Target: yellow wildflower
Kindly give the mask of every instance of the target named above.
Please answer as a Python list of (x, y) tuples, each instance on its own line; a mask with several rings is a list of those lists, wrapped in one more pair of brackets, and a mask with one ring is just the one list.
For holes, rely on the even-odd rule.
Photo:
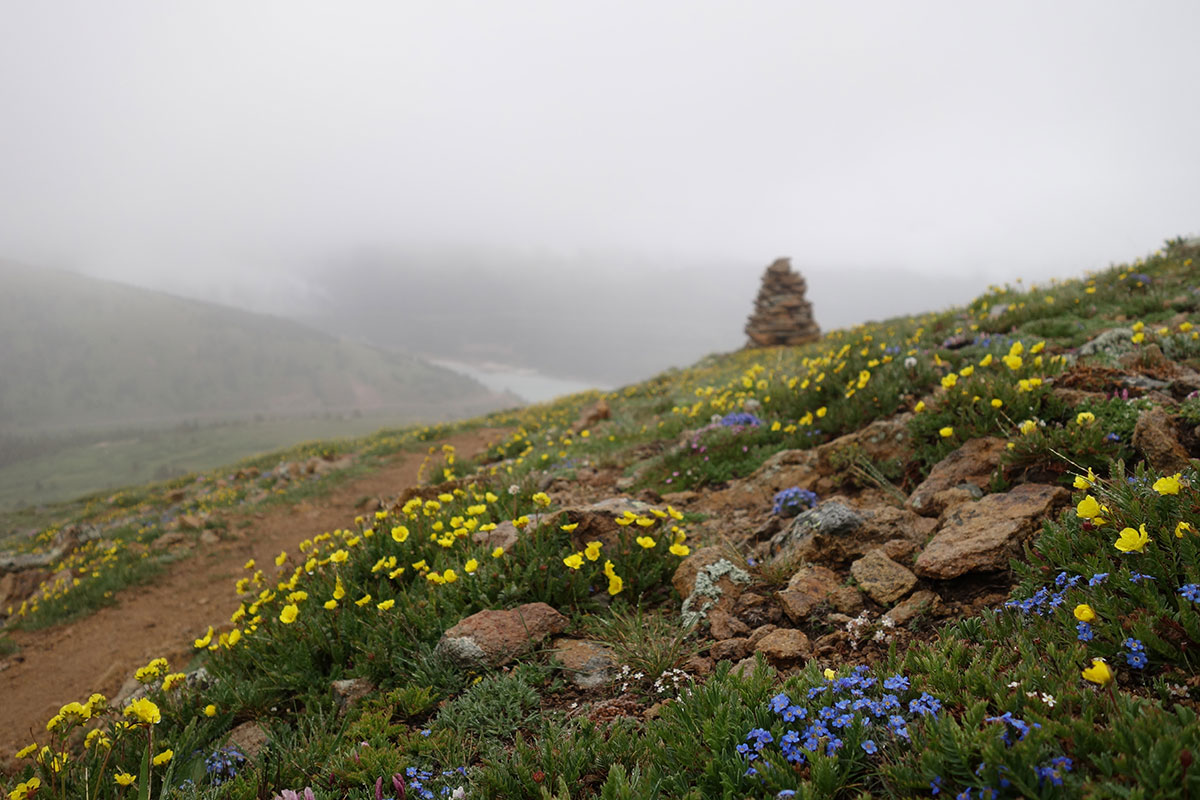
[(1195, 529), (1188, 523), (1183, 521), (1180, 521), (1175, 528), (1175, 534), (1176, 538), (1183, 538), (1185, 533), (1194, 532)]
[(343, 549), (338, 549), (330, 555), (330, 561), (334, 563), (342, 563), (346, 561), (348, 557), (348, 552)]
[(475, 572), (478, 568), (479, 564), (476, 559), (472, 558), (465, 563), (463, 568), (465, 573), (471, 574)]
[(38, 746), (36, 743), (32, 743), (16, 752), (15, 757), (18, 759), (23, 759), (27, 758), (37, 751)]
[(560, 525), (560, 529), (568, 533), (572, 532), (577, 528), (579, 523), (572, 523), (568, 524)]
[(1002, 358), (1005, 365), (1012, 371), (1017, 371), (1022, 367), (1023, 361), (1021, 357), (1016, 355), (1007, 355)]
[(595, 561), (599, 558), (602, 545), (601, 541), (591, 541), (587, 543), (583, 552), (586, 557), (589, 561)]
[(1105, 685), (1111, 682), (1114, 677), (1114, 673), (1102, 658), (1094, 658), (1090, 667), (1083, 670), (1081, 674), (1084, 679), (1090, 682), (1100, 685)]
[(197, 649), (205, 649), (211, 642), (213, 634), (213, 627), (209, 626), (206, 633), (203, 637), (199, 638), (194, 641), (194, 647)]
[(445, 583), (453, 583), (459, 578), (453, 569), (447, 569), (443, 571), (442, 577)]
[(689, 556), (690, 550), (688, 545), (680, 543), (675, 543), (670, 546), (669, 551), (674, 555), (681, 557)]
[(395, 604), (395, 599), (388, 599), (377, 604), (377, 608), (382, 611), (390, 610)]
[(951, 438), (954, 434), (954, 428), (950, 426), (946, 426), (939, 430), (939, 435), (943, 438)]
[(1082, 622), (1089, 623), (1093, 621), (1096, 616), (1094, 610), (1087, 604), (1079, 604), (1074, 609), (1073, 613), (1075, 618)]
[(297, 618), (299, 610), (295, 604), (287, 604), (282, 608), (279, 618), (284, 624), (292, 624)]
[(614, 574), (609, 577), (608, 593), (614, 596), (623, 590), (623, 579), (619, 576)]
[(649, 536), (636, 537), (636, 543), (646, 550), (656, 546), (656, 540)]
[(213, 704), (209, 704), (204, 708), (203, 712), (206, 717), (215, 717), (217, 713), (217, 707)]
[(497, 547), (492, 551), (491, 556), (495, 559), (497, 559), (504, 555), (505, 551), (503, 547)]
[(1123, 552), (1144, 552), (1145, 545), (1151, 541), (1143, 523), (1137, 530), (1129, 527), (1124, 528), (1119, 534), (1118, 540), (1114, 543), (1114, 547)]
[(372, 598), (371, 594), (367, 594), (355, 601), (357, 606), (361, 607), (371, 602)]
[(1093, 422), (1096, 418), (1092, 412), (1083, 411), (1076, 415), (1076, 424), (1081, 426), (1085, 424)]
[(1097, 518), (1101, 512), (1101, 507), (1098, 501), (1094, 497), (1089, 494), (1077, 504), (1076, 513), (1079, 518), (1091, 520)]
[(919, 401), (914, 407), (914, 413), (921, 413), (925, 410), (926, 406), (924, 401)]
[(287, 559), (287, 555), (286, 551), (281, 551), (275, 559), (276, 566), (281, 566), (285, 563)]
[(323, 607), (328, 610), (332, 610), (338, 607), (338, 601), (334, 599), (330, 599), (323, 604)]
[(345, 595), (345, 588), (339, 575), (336, 579), (335, 586), (332, 596), (334, 600), (341, 600)]
[(152, 763), (158, 767), (171, 761), (173, 757), (173, 750), (167, 749), (157, 755), (152, 759)]
[(956, 384), (958, 379), (958, 375), (954, 373), (950, 373), (940, 379), (942, 387), (948, 389), (953, 388)]
[(1176, 474), (1158, 479), (1152, 487), (1157, 493), (1163, 496), (1168, 495), (1178, 495), (1181, 487), (1180, 472)]
[(1029, 435), (1037, 431), (1038, 427), (1037, 422), (1031, 419), (1027, 419), (1020, 423), (1019, 428), (1023, 435)]
[(1090, 467), (1086, 476), (1079, 475), (1074, 478), (1073, 484), (1076, 489), (1087, 489), (1091, 487), (1097, 479), (1097, 477), (1091, 469)]
[(391, 535), (394, 541), (398, 543), (402, 543), (406, 541), (409, 535), (409, 532), (406, 526), (400, 525), (391, 529)]
[(129, 786), (135, 783), (137, 777), (132, 774), (123, 772), (119, 772), (114, 775), (114, 782), (120, 786)]
[(1003, 405), (1003, 401), (998, 398), (994, 398), (990, 401), (990, 405), (994, 408), (1001, 408)]
[(160, 710), (156, 704), (147, 698), (141, 698), (131, 702), (123, 711), (124, 716), (136, 716), (140, 723), (156, 724), (161, 721), (161, 714)]

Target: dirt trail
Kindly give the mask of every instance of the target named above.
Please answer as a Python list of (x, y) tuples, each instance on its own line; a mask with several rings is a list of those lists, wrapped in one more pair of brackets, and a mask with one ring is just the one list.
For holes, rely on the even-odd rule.
[[(195, 553), (174, 563), (153, 583), (123, 591), (115, 604), (76, 622), (35, 632), (15, 631), (10, 636), (21, 648), (0, 673), (0, 762), (31, 740), (30, 732), (44, 732), (44, 724), (65, 702), (84, 699), (95, 690), (112, 698), (135, 669), (154, 657), (166, 656), (174, 669), (182, 669), (193, 657), (192, 639), (203, 634), (208, 625), (224, 623), (239, 605), (232, 584), (244, 573), (243, 564), (252, 557), (267, 569), (281, 549), (294, 554), (300, 540), (350, 523), (358, 512), (356, 505), (364, 496), (391, 497), (416, 483), (424, 452), (400, 454), (379, 470), (342, 485), (315, 501), (273, 508), (259, 514), (231, 516), (226, 538), (213, 547), (197, 546)], [(450, 437), (433, 444), (453, 444), (464, 458), (476, 455), (502, 435), (496, 430), (476, 430)], [(237, 524), (247, 518), (254, 524), (243, 528)]]

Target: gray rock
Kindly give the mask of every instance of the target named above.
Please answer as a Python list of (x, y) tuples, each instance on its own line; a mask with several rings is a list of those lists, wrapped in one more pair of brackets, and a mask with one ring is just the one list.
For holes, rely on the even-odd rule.
[(1115, 358), (1133, 350), (1135, 346), (1132, 341), (1133, 331), (1129, 328), (1122, 327), (1111, 329), (1100, 334), (1081, 346), (1078, 351), (1078, 355), (1082, 357), (1103, 355)]
[(551, 643), (555, 657), (569, 675), (570, 679), (577, 687), (587, 689), (602, 686), (611, 680), (615, 660), (612, 649), (596, 643), (566, 638), (556, 638)]
[(854, 551), (856, 534), (864, 527), (864, 518), (840, 502), (830, 501), (798, 515), (790, 525), (769, 541), (774, 563), (806, 561), (846, 561)]

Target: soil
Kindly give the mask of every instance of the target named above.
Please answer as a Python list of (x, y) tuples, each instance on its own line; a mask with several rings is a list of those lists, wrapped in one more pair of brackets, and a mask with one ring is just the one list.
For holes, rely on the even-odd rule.
[[(9, 637), (19, 648), (16, 654), (0, 662), (0, 761), (34, 739), (33, 733), (44, 732), (44, 724), (65, 702), (85, 700), (93, 691), (113, 698), (133, 672), (154, 657), (167, 657), (173, 670), (183, 670), (194, 657), (193, 639), (203, 635), (209, 625), (225, 623), (239, 604), (232, 584), (244, 574), (244, 563), (252, 557), (266, 570), (282, 549), (294, 554), (299, 541), (350, 523), (364, 497), (390, 498), (416, 483), (424, 452), (399, 454), (375, 472), (342, 484), (316, 502), (307, 502), (228, 517), (230, 524), (217, 545), (203, 547), (171, 564), (152, 584), (126, 589), (117, 596), (117, 603), (75, 622), (39, 631), (13, 631)], [(465, 459), (479, 455), (504, 432), (485, 429), (466, 432), (433, 444), (452, 444)]]

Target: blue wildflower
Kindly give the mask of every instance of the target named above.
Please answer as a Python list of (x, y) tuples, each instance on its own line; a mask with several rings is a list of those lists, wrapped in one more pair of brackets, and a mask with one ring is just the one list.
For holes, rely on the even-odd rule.
[(720, 425), (728, 427), (759, 427), (763, 422), (756, 415), (746, 412), (731, 412), (720, 419)]
[(779, 714), (785, 710), (791, 703), (790, 699), (785, 693), (780, 693), (770, 699), (769, 706), (774, 713)]
[(1077, 625), (1077, 639), (1082, 642), (1087, 642), (1093, 640), (1093, 631), (1090, 623), (1080, 621)]
[(868, 754), (873, 754), (877, 752), (878, 748), (876, 744), (873, 740), (869, 739), (861, 743), (861, 748)]
[(1089, 579), (1088, 583), (1089, 587), (1094, 587), (1102, 584), (1109, 575), (1106, 571), (1100, 573), (1096, 573)]
[(1148, 663), (1147, 655), (1143, 652), (1137, 651), (1132, 652), (1126, 653), (1126, 659), (1129, 666), (1138, 669), (1143, 669)]
[(1200, 603), (1200, 584), (1193, 583), (1184, 585), (1180, 588), (1179, 593), (1187, 600), (1194, 603)]
[(780, 491), (774, 497), (772, 511), (774, 515), (794, 516), (805, 508), (815, 508), (818, 498), (814, 492), (796, 487), (792, 487)]
[(1155, 578), (1147, 574), (1131, 572), (1129, 579), (1131, 583), (1138, 583), (1147, 580), (1153, 581)]

